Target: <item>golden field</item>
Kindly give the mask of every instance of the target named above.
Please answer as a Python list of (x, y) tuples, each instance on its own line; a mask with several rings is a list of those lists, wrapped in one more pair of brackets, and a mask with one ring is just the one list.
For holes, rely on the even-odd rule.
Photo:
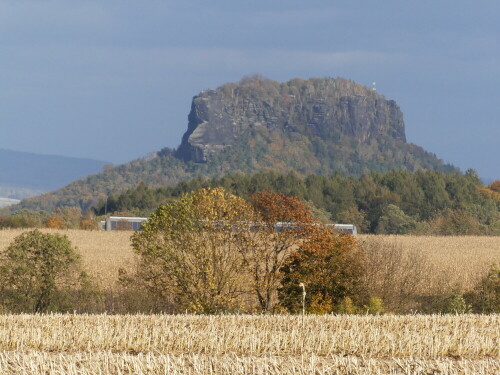
[(429, 268), (427, 273), (429, 283), (439, 283), (443, 280), (438, 276), (447, 275), (449, 284), (466, 288), (476, 284), (493, 263), (500, 264), (500, 237), (476, 236), (434, 236), (360, 235), (360, 242), (379, 242), (386, 245), (391, 245), (410, 254), (420, 254), (422, 260), (426, 261)]
[[(377, 251), (381, 252), (380, 256), (385, 257), (384, 252), (390, 252), (391, 248), (396, 251), (403, 252), (409, 257), (408, 262), (415, 267), (419, 261), (425, 269), (421, 270), (424, 275), (426, 287), (435, 288), (446, 286), (452, 286), (462, 289), (468, 289), (482, 277), (493, 263), (500, 264), (500, 237), (472, 236), (404, 236), (382, 235), (362, 235), (358, 236), (360, 243), (378, 244)], [(136, 260), (130, 245), (130, 237), (133, 232), (125, 231), (107, 232), (103, 231), (64, 230), (40, 229), (45, 232), (62, 234), (67, 236), (82, 256), (87, 271), (98, 279), (100, 284), (104, 287), (113, 287), (118, 276), (118, 268), (133, 269)], [(27, 230), (19, 229), (5, 229), (0, 231), (0, 251), (4, 250), (14, 238)]]
[(11, 374), (33, 373), (58, 374), (309, 374), (500, 374), (500, 315), (456, 315), (356, 316), (271, 316), (227, 315), (223, 316), (163, 315), (123, 315), (119, 316), (99, 315), (0, 315), (0, 372)]

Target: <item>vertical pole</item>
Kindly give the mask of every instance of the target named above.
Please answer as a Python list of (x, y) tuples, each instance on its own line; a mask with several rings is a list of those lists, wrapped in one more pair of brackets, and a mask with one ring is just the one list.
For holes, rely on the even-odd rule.
[(305, 313), (305, 302), (306, 292), (304, 283), (301, 283), (298, 285), (302, 287), (302, 314), (304, 317)]

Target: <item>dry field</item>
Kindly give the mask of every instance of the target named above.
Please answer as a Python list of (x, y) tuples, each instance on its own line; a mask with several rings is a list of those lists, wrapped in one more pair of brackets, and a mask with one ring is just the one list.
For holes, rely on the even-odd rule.
[(426, 263), (428, 281), (429, 285), (443, 284), (443, 275), (447, 276), (445, 282), (460, 289), (467, 289), (476, 284), (490, 267), (493, 263), (500, 264), (500, 237), (474, 236), (408, 236), (386, 235), (363, 235), (359, 236), (361, 242), (371, 243), (376, 242), (384, 244), (387, 250), (391, 245), (410, 254), (419, 254)]
[[(467, 290), (477, 282), (487, 271), (492, 263), (500, 264), (500, 237), (470, 236), (418, 236), (360, 235), (359, 241), (369, 243), (381, 243), (380, 252), (385, 252), (393, 246), (409, 255), (409, 261), (414, 263), (420, 261), (425, 269), (425, 283), (428, 288), (436, 288), (445, 286), (455, 286), (459, 289)], [(66, 234), (82, 255), (87, 271), (98, 279), (101, 285), (106, 288), (114, 287), (117, 278), (119, 268), (132, 269), (135, 263), (135, 257), (131, 248), (129, 239), (132, 233), (127, 231), (117, 232), (70, 230), (53, 230), (43, 229), (44, 232)], [(6, 248), (13, 239), (26, 230), (18, 229), (12, 230), (0, 230), (0, 251)], [(383, 259), (386, 254), (380, 254)]]
[(111, 316), (105, 315), (18, 315), (14, 316), (0, 316), (0, 373), (5, 374), (195, 374), (446, 374), (500, 374), (500, 316), (459, 315), (359, 316), (251, 316), (134, 315)]
[[(112, 232), (100, 231), (68, 230), (40, 229), (42, 232), (66, 235), (82, 256), (85, 268), (92, 276), (96, 277), (101, 286), (105, 288), (109, 288), (114, 287), (118, 276), (118, 268), (130, 269), (135, 263), (135, 258), (130, 245), (130, 237), (133, 232), (123, 231), (116, 231)], [(26, 231), (26, 229), (5, 229), (0, 231), (0, 251), (2, 251), (13, 241), (15, 237)]]

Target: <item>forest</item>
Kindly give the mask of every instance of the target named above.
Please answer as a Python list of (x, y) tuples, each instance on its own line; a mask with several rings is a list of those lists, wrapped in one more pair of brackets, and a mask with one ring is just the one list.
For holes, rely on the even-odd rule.
[(213, 179), (196, 178), (170, 186), (153, 188), (141, 182), (137, 187), (118, 194), (112, 194), (92, 208), (96, 215), (110, 214), (147, 216), (163, 202), (175, 199), (184, 193), (206, 187), (223, 187), (237, 196), (245, 198), (254, 193), (268, 189), (275, 192), (299, 197), (306, 201), (318, 222), (352, 223), (356, 225), (361, 233), (394, 234), (419, 234), (452, 235), (464, 234), (479, 235), (500, 235), (500, 183), (495, 182), (488, 186), (483, 186), (475, 171), (470, 169), (464, 174), (422, 170), (415, 172), (393, 170), (385, 173), (371, 173), (356, 177), (345, 177), (337, 173), (329, 177), (313, 175), (303, 178), (294, 173), (282, 174), (274, 172), (259, 173), (252, 175), (236, 173)]

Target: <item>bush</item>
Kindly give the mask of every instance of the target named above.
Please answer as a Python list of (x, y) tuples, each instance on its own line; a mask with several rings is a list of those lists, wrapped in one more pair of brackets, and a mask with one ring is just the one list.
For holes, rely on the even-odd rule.
[(355, 306), (351, 298), (347, 296), (347, 297), (342, 298), (341, 300), (336, 307), (336, 312), (340, 314), (357, 314), (359, 311), (358, 307)]
[(82, 219), (80, 222), (80, 229), (87, 230), (97, 230), (98, 228), (98, 226), (96, 220), (88, 219)]
[(369, 314), (375, 315), (383, 313), (385, 309), (384, 308), (382, 299), (378, 297), (371, 297), (368, 302), (368, 304), (364, 306), (364, 310)]
[(99, 292), (89, 278), (82, 270), (79, 256), (67, 237), (54, 234), (45, 234), (36, 229), (22, 234), (15, 238), (0, 258), (0, 297), (1, 303), (8, 311), (37, 313), (70, 311), (76, 309), (84, 311), (99, 309)]
[(488, 273), (480, 282), (476, 288), (469, 296), (475, 312), (482, 313), (500, 313), (500, 265), (492, 265)]
[(50, 215), (44, 211), (36, 211), (24, 209), (17, 211), (9, 216), (0, 216), (0, 228), (31, 228), (42, 227), (44, 222), (48, 219)]
[(59, 216), (53, 215), (45, 222), (45, 226), (46, 228), (55, 229), (66, 229), (66, 224), (63, 218)]
[(464, 298), (463, 294), (458, 292), (454, 292), (453, 294), (446, 299), (444, 308), (443, 313), (459, 314), (463, 314), (472, 312), (472, 306), (467, 303)]

